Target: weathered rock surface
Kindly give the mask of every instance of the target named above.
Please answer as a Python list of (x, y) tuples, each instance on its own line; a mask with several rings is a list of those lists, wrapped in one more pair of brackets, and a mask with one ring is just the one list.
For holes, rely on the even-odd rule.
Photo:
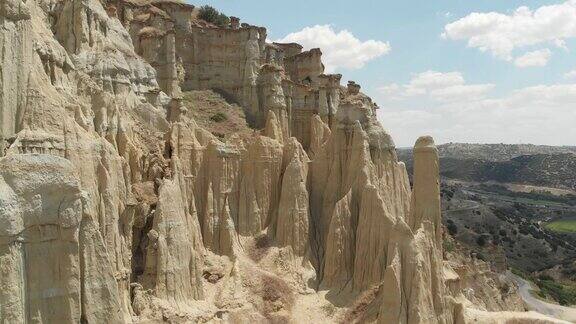
[[(474, 317), (490, 324), (496, 314), (474, 312), (463, 294), (459, 275), (447, 270), (442, 251), (437, 151), (430, 137), (419, 138), (414, 151), (414, 189), (410, 185), (404, 165), (397, 160), (393, 141), (376, 119), (376, 106), (353, 81), (345, 88), (340, 86), (341, 75), (325, 75), (319, 48), (304, 52), (298, 44), (266, 44), (266, 29), (233, 21), (229, 28), (217, 28), (195, 18), (195, 8), (178, 1), (106, 0), (5, 0), (0, 8), (0, 323), (248, 322), (299, 322), (460, 323)], [(182, 90), (213, 90), (241, 104), (254, 134), (228, 137), (226, 142), (196, 124), (181, 101)], [(524, 322), (535, 317), (531, 314), (516, 314)]]

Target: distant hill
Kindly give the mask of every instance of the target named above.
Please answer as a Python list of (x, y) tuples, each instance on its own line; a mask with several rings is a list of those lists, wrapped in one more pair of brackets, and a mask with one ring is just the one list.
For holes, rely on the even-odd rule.
[[(469, 144), (451, 143), (438, 146), (441, 163), (441, 175), (446, 178), (480, 182), (491, 181), (506, 183), (516, 183), (576, 190), (576, 147), (562, 147), (531, 145), (481, 144)], [(398, 149), (399, 159), (405, 162), (408, 169), (412, 170), (412, 153), (410, 149)]]
[(524, 144), (480, 144), (458, 143), (448, 143), (437, 146), (441, 157), (449, 157), (461, 159), (476, 159), (488, 161), (504, 161), (525, 155), (548, 154), (556, 154), (571, 153), (576, 154), (576, 146), (555, 146)]

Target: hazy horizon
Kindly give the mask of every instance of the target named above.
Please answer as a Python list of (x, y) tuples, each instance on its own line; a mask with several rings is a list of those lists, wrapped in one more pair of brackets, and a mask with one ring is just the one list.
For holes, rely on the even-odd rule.
[[(507, 143), (481, 143), (459, 142), (445, 142), (443, 143), (435, 142), (436, 146), (440, 146), (450, 144), (459, 144), (480, 145), (524, 145), (545, 146), (555, 147), (570, 148), (576, 148), (576, 145), (551, 145), (543, 144), (521, 143), (511, 143), (513, 144)], [(396, 145), (397, 150), (398, 149), (412, 149), (414, 145), (408, 146), (402, 146)]]

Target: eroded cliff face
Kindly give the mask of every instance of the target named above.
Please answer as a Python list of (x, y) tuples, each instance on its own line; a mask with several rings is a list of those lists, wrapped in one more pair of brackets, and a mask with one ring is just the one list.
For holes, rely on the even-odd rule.
[[(177, 1), (116, 0), (7, 0), (0, 4), (0, 64), (0, 309), (0, 322), (50, 323), (209, 322), (294, 322), (465, 323), (471, 306), (460, 289), (466, 284), (443, 258), (438, 175), (438, 155), (432, 139), (424, 136), (415, 145), (414, 189), (410, 185), (404, 164), (397, 162), (393, 141), (376, 119), (376, 106), (352, 81), (347, 88), (340, 86), (341, 75), (324, 75), (320, 49), (304, 52), (298, 44), (266, 44), (266, 29), (248, 25), (217, 28), (196, 19), (193, 7)], [(232, 136), (225, 142), (197, 125), (181, 102), (182, 91), (212, 89), (241, 104), (254, 133), (248, 136)], [(490, 321), (492, 317), (477, 304), (472, 314)], [(502, 310), (505, 304), (487, 310)]]

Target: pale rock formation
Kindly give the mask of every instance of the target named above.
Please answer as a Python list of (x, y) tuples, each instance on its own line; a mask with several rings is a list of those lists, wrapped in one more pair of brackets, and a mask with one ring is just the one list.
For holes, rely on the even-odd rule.
[(413, 231), (417, 229), (424, 224), (431, 227), (433, 231), (433, 237), (435, 244), (441, 247), (442, 241), (441, 230), (440, 191), (440, 187), (438, 175), (439, 171), (439, 167), (438, 152), (431, 137), (420, 137), (417, 141), (414, 150), (414, 193), (412, 197), (412, 216), (408, 222)]
[(118, 298), (118, 288), (111, 269), (110, 260), (105, 257), (106, 249), (102, 237), (95, 226), (86, 200), (82, 195), (79, 181), (70, 162), (62, 158), (48, 155), (13, 155), (1, 160), (0, 200), (0, 220), (2, 227), (0, 258), (2, 262), (0, 318), (3, 322), (36, 322), (45, 323), (60, 322), (65, 323), (79, 322), (82, 317), (93, 322), (104, 320), (118, 322), (122, 320)]
[(156, 70), (161, 90), (171, 95), (177, 95), (177, 80), (182, 89), (214, 89), (243, 105), (249, 124), (257, 128), (263, 128), (269, 110), (274, 111), (280, 123), (284, 136), (296, 136), (307, 151), (310, 140), (310, 117), (317, 113), (330, 126), (339, 104), (341, 75), (325, 75), (319, 48), (304, 52), (299, 44), (265, 44), (266, 29), (246, 24), (238, 25), (239, 21), (233, 20), (229, 28), (206, 27), (196, 22), (190, 14), (194, 8), (174, 1), (138, 2), (124, 0), (119, 2), (118, 16), (126, 28), (130, 31), (136, 52), (144, 57)]
[(226, 229), (233, 230), (233, 228), (229, 228), (229, 218), (231, 218), (229, 202), (229, 196), (232, 192), (237, 190), (237, 179), (240, 166), (240, 153), (235, 149), (213, 141), (208, 144), (196, 181), (196, 186), (195, 190), (197, 195), (196, 204), (202, 230), (202, 236), (206, 247), (219, 252), (221, 247), (229, 251), (232, 247), (222, 239), (226, 241), (232, 236), (232, 233), (225, 234)]
[(312, 83), (316, 78), (324, 73), (324, 67), (321, 61), (322, 53), (320, 49), (316, 48), (308, 51), (298, 53), (294, 55), (290, 55), (284, 58), (284, 65), (286, 66), (286, 70), (289, 75), (291, 80), (297, 82)]
[(280, 246), (290, 246), (296, 255), (302, 256), (307, 252), (308, 246), (309, 222), (309, 202), (308, 193), (306, 185), (308, 173), (308, 164), (309, 160), (307, 155), (298, 141), (294, 138), (290, 138), (289, 142), (285, 144), (283, 167), (284, 172), (282, 180), (277, 219), (274, 225), (276, 234), (275, 238)]
[(181, 98), (177, 97), (177, 98), (172, 99), (168, 108), (167, 115), (167, 120), (170, 122), (175, 122), (182, 121), (184, 116), (188, 113), (188, 108), (184, 106), (184, 105)]
[(260, 70), (258, 85), (258, 94), (260, 109), (256, 112), (254, 112), (255, 126), (261, 128), (265, 125), (264, 120), (258, 120), (264, 118), (268, 118), (268, 114), (271, 112), (278, 118), (278, 122), (282, 131), (283, 136), (288, 137), (289, 135), (289, 118), (287, 108), (285, 101), (285, 97), (282, 86), (282, 69), (274, 65), (265, 64)]
[(310, 126), (311, 128), (310, 133), (311, 137), (311, 141), (309, 149), (309, 154), (311, 158), (314, 158), (315, 156), (322, 148), (326, 143), (331, 134), (330, 127), (322, 121), (318, 115), (313, 115)]
[(330, 220), (329, 229), (327, 240), (324, 276), (323, 284), (327, 287), (334, 285), (339, 286), (343, 286), (349, 281), (353, 274), (353, 270), (354, 256), (353, 252), (354, 242), (354, 237), (351, 209), (351, 190), (347, 194), (336, 203), (333, 214)]
[(518, 293), (518, 287), (510, 283), (509, 279), (501, 276), (501, 274), (490, 271), (490, 265), (483, 261), (470, 257), (468, 251), (459, 251), (457, 246), (454, 251), (445, 253), (446, 257), (444, 264), (444, 275), (447, 291), (454, 296), (461, 294), (469, 301), (473, 304), (476, 309), (494, 312), (506, 310), (509, 311), (524, 311), (524, 303)]
[(272, 111), (268, 111), (266, 123), (264, 130), (263, 135), (271, 138), (276, 140), (281, 143), (285, 142), (284, 141), (284, 136), (281, 129), (275, 113)]
[[(425, 299), (433, 302), (428, 313), (437, 318), (439, 323), (445, 322), (445, 311), (446, 307), (444, 283), (442, 281), (443, 266), (442, 255), (442, 243), (441, 224), (439, 171), (438, 152), (431, 137), (421, 137), (417, 140), (414, 150), (414, 189), (412, 197), (413, 201), (410, 217), (408, 221), (412, 229), (416, 233), (415, 242), (417, 244), (418, 262), (422, 262), (420, 258), (425, 260), (420, 266), (421, 273), (414, 279), (423, 281), (413, 283), (412, 291), (418, 289), (418, 295), (430, 294)], [(423, 309), (415, 307), (413, 311), (424, 313)], [(421, 320), (426, 320), (423, 316), (417, 315)], [(429, 289), (422, 289), (423, 285)]]
[[(2, 71), (0, 79), (0, 101), (2, 109), (0, 112), (0, 141), (4, 147), (4, 140), (9, 138), (22, 129), (22, 120), (26, 106), (27, 93), (26, 89), (29, 82), (30, 70), (32, 66), (33, 54), (33, 43), (31, 15), (29, 7), (25, 3), (20, 0), (11, 0), (0, 3), (0, 16), (2, 20), (2, 25), (3, 31), (0, 35), (0, 63), (2, 67)], [(0, 156), (4, 153), (1, 149)]]
[(70, 55), (76, 69), (85, 72), (106, 91), (119, 95), (126, 95), (129, 88), (136, 93), (140, 94), (157, 87), (156, 74), (154, 70), (135, 54), (130, 36), (117, 19), (110, 18), (100, 3), (88, 0), (61, 1), (58, 5), (63, 7), (57, 9), (58, 14), (55, 24), (55, 37)]
[[(178, 96), (180, 92), (180, 86), (179, 82), (183, 80), (183, 70), (181, 59), (176, 53), (176, 25), (185, 27), (186, 23), (178, 14), (178, 19), (174, 19), (164, 11), (159, 8), (151, 6), (140, 7), (130, 2), (122, 2), (120, 8), (122, 21), (130, 33), (135, 50), (140, 55), (154, 67), (157, 73), (157, 78), (160, 88), (169, 95), (173, 96)], [(157, 3), (165, 9), (176, 14), (180, 12), (171, 7), (169, 3)], [(184, 13), (189, 12), (186, 7), (182, 7)]]
[(185, 200), (181, 195), (179, 179), (165, 180), (159, 190), (158, 202), (153, 217), (152, 229), (148, 232), (149, 244), (147, 250), (145, 272), (142, 279), (144, 288), (153, 289), (157, 297), (164, 299), (175, 305), (203, 297), (201, 277), (201, 251), (196, 251), (193, 242), (201, 235), (197, 220), (190, 215), (187, 211)]
[(348, 81), (347, 88), (347, 90), (348, 94), (353, 95), (358, 95), (360, 92), (361, 86), (355, 82), (353, 81)]
[(337, 74), (327, 75), (323, 74), (318, 76), (318, 113), (325, 122), (329, 125), (333, 125), (333, 118), (337, 111), (340, 103), (340, 82), (343, 75)]
[(92, 323), (104, 322), (117, 323), (128, 321), (127, 314), (123, 314), (122, 304), (121, 306), (122, 299), (113, 269), (109, 259), (106, 256), (106, 247), (98, 228), (96, 219), (93, 214), (90, 214), (90, 200), (86, 195), (82, 195), (82, 200), (84, 207), (83, 216), (79, 231), (81, 272), (80, 277), (82, 284), (82, 316), (87, 322)]
[[(186, 72), (184, 83), (184, 89), (206, 89), (214, 87), (221, 89), (237, 97), (243, 105), (257, 107), (257, 98), (256, 91), (259, 62), (264, 49), (264, 44), (266, 37), (266, 29), (251, 26), (237, 30), (233, 29), (212, 29), (193, 31), (187, 36), (189, 49), (182, 49), (183, 64)], [(226, 60), (232, 63), (233, 68), (229, 68), (219, 63)], [(220, 44), (231, 44), (224, 47)]]
[(277, 141), (264, 136), (256, 136), (248, 146), (242, 158), (241, 175), (239, 182), (238, 212), (237, 223), (238, 233), (241, 235), (253, 235), (258, 233), (267, 227), (277, 211), (278, 205), (278, 198), (281, 186), (280, 177), (281, 172), (283, 148), (281, 144)]

